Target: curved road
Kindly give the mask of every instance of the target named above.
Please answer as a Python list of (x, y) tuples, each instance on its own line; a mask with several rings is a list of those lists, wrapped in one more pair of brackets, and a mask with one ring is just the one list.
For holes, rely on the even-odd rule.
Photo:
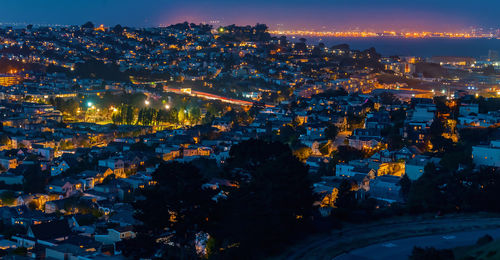
[(422, 247), (434, 247), (438, 249), (451, 249), (456, 247), (472, 245), (481, 237), (488, 234), (496, 239), (500, 237), (500, 228), (496, 229), (479, 231), (471, 231), (451, 233), (438, 235), (422, 236), (396, 240), (381, 243), (354, 250), (350, 252), (334, 258), (334, 260), (377, 260), (390, 259), (394, 260), (403, 259), (407, 259), (415, 246)]
[[(307, 239), (291, 247), (276, 259), (335, 259), (339, 260), (348, 259), (382, 259), (392, 258), (397, 259), (405, 259), (414, 246), (439, 246), (441, 242), (448, 247), (453, 247), (475, 243), (478, 237), (487, 233), (496, 238), (500, 236), (500, 220), (499, 216), (469, 215), (457, 215), (438, 218), (395, 219), (367, 224), (355, 225), (338, 230), (334, 230), (328, 234), (321, 235)], [(425, 244), (428, 239), (430, 244)]]

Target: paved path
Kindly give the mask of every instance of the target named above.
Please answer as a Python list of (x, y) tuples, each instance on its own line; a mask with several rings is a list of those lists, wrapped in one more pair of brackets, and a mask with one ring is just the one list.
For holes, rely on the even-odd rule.
[(438, 249), (449, 249), (462, 246), (474, 245), (479, 238), (487, 234), (488, 234), (495, 238), (500, 238), (500, 228), (498, 229), (480, 231), (473, 231), (459, 232), (446, 234), (415, 237), (390, 241), (372, 245), (352, 251), (334, 258), (336, 260), (351, 260), (358, 259), (375, 260), (390, 259), (392, 260), (407, 259), (415, 246), (422, 247), (434, 247)]

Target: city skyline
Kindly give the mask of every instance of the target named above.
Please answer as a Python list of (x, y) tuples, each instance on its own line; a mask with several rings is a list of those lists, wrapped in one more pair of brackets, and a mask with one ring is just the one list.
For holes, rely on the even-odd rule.
[(462, 0), (336, 0), (214, 1), (147, 0), (3, 0), (0, 17), (0, 259), (109, 260), (156, 259), (320, 259), (419, 260), (500, 259), (500, 20), (496, 16), (500, 2), (481, 0), (470, 2)]
[(435, 30), (456, 31), (471, 27), (497, 28), (500, 23), (500, 19), (495, 14), (500, 7), (500, 3), (486, 0), (476, 2), (443, 0), (438, 3), (428, 0), (414, 1), (410, 3), (391, 0), (385, 0), (376, 2), (365, 0), (348, 1), (344, 0), (322, 2), (315, 0), (308, 2), (278, 0), (270, 3), (259, 0), (248, 2), (239, 2), (220, 0), (207, 2), (198, 0), (183, 2), (177, 0), (171, 1), (146, 0), (141, 2), (129, 0), (120, 1), (114, 0), (98, 1), (94, 0), (88, 1), (79, 0), (64, 4), (59, 0), (38, 1), (30, 0), (21, 0), (24, 4), (20, 5), (18, 1), (6, 1), (0, 11), (1, 23), (18, 23), (79, 25), (87, 21), (108, 25), (120, 24), (130, 26), (143, 27), (163, 25), (186, 21), (198, 23), (215, 21), (214, 25), (267, 23), (271, 28), (329, 30), (364, 29), (379, 30)]

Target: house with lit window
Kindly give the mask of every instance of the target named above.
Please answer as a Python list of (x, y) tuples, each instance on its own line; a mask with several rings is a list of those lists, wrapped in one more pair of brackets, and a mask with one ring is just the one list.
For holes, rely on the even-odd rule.
[(463, 103), (460, 106), (459, 110), (459, 114), (462, 116), (467, 116), (471, 114), (472, 113), (477, 115), (478, 113), (479, 115), (479, 104), (469, 103), (471, 104)]
[(94, 237), (96, 241), (100, 242), (105, 245), (109, 245), (114, 244), (125, 239), (131, 239), (136, 237), (136, 235), (134, 231), (132, 226), (119, 226), (114, 228), (106, 230), (109, 232), (107, 234), (97, 235)]
[(68, 222), (65, 218), (61, 220), (56, 220), (44, 223), (29, 226), (26, 237), (29, 239), (36, 241), (36, 243), (42, 244), (48, 246), (54, 246), (57, 242), (61, 242), (67, 240), (71, 234), (71, 230)]
[(199, 146), (201, 147), (193, 147), (185, 148), (182, 150), (182, 154), (183, 158), (196, 157), (207, 157), (211, 155), (212, 149), (208, 147), (203, 147)]
[(434, 114), (436, 110), (436, 106), (433, 104), (431, 99), (421, 99), (413, 98), (412, 101), (413, 109), (407, 110), (407, 118), (404, 125), (403, 132), (403, 137), (409, 141), (414, 144), (423, 144), (426, 140), (426, 135), (434, 119)]
[(414, 181), (418, 179), (423, 175), (424, 171), (426, 165), (430, 163), (438, 164), (440, 160), (439, 158), (432, 157), (421, 155), (416, 155), (415, 157), (411, 159), (406, 161), (405, 166), (405, 173), (411, 181)]
[(56, 162), (52, 165), (50, 169), (51, 169), (51, 176), (55, 176), (59, 175), (69, 169), (70, 167), (66, 161), (63, 160), (59, 162)]
[(3, 168), (4, 170), (15, 169), (18, 165), (17, 159), (12, 157), (0, 157), (0, 164)]
[(379, 200), (386, 201), (390, 203), (397, 202), (402, 202), (401, 190), (401, 186), (399, 184), (401, 178), (396, 176), (388, 175), (382, 175), (384, 176), (379, 176), (371, 180), (370, 179), (369, 197)]
[(305, 126), (306, 130), (306, 134), (307, 138), (311, 140), (320, 139), (324, 139), (325, 137), (325, 131), (327, 127), (328, 126), (324, 124), (313, 123), (309, 124), (306, 124)]
[(477, 166), (481, 166), (500, 167), (500, 140), (491, 141), (489, 145), (478, 145), (472, 147), (472, 155), (473, 161)]
[(159, 154), (161, 154), (162, 159), (166, 161), (169, 161), (180, 157), (181, 153), (181, 152), (178, 146), (174, 146), (162, 144), (155, 148), (155, 152)]
[(45, 147), (47, 148), (40, 148), (36, 149), (36, 153), (45, 159), (45, 160), (50, 161), (54, 158), (54, 149), (49, 147)]
[(125, 176), (124, 165), (124, 161), (120, 159), (115, 157), (112, 157), (107, 159), (101, 160), (98, 161), (98, 166), (111, 169), (117, 178), (124, 178)]
[(352, 135), (348, 137), (349, 146), (353, 147), (359, 150), (368, 149), (374, 148), (380, 144), (382, 140), (382, 138), (380, 135), (380, 130), (371, 128), (369, 129), (363, 128), (359, 128), (354, 130)]
[(50, 182), (48, 186), (47, 187), (47, 191), (50, 193), (55, 193), (65, 195), (65, 197), (68, 197), (78, 192), (84, 191), (83, 190), (83, 186), (81, 182), (77, 180), (70, 178), (66, 178), (62, 179), (56, 179)]

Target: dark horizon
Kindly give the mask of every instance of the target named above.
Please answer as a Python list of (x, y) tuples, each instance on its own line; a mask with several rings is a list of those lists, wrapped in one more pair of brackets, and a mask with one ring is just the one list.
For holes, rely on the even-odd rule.
[(500, 8), (500, 2), (487, 0), (477, 2), (444, 0), (438, 3), (428, 0), (414, 1), (409, 3), (392, 0), (383, 0), (376, 3), (368, 0), (349, 1), (345, 0), (327, 2), (315, 0), (306, 2), (278, 0), (271, 2), (260, 0), (244, 3), (224, 0), (206, 1), (194, 0), (187, 3), (177, 0), (166, 2), (155, 0), (136, 1), (130, 0), (106, 0), (102, 1), (92, 0), (88, 1), (78, 0), (63, 4), (61, 0), (49, 0), (42, 2), (34, 0), (9, 1), (4, 3), (0, 12), (1, 23), (21, 23), (44, 24), (79, 25), (87, 21), (109, 26), (117, 24), (138, 27), (146, 27), (170, 24), (187, 21), (196, 23), (218, 21), (215, 25), (236, 24), (240, 25), (265, 23), (271, 28), (329, 30), (347, 30), (359, 28), (365, 30), (407, 30), (456, 31), (472, 27), (497, 28), (500, 24), (500, 18), (495, 14)]

